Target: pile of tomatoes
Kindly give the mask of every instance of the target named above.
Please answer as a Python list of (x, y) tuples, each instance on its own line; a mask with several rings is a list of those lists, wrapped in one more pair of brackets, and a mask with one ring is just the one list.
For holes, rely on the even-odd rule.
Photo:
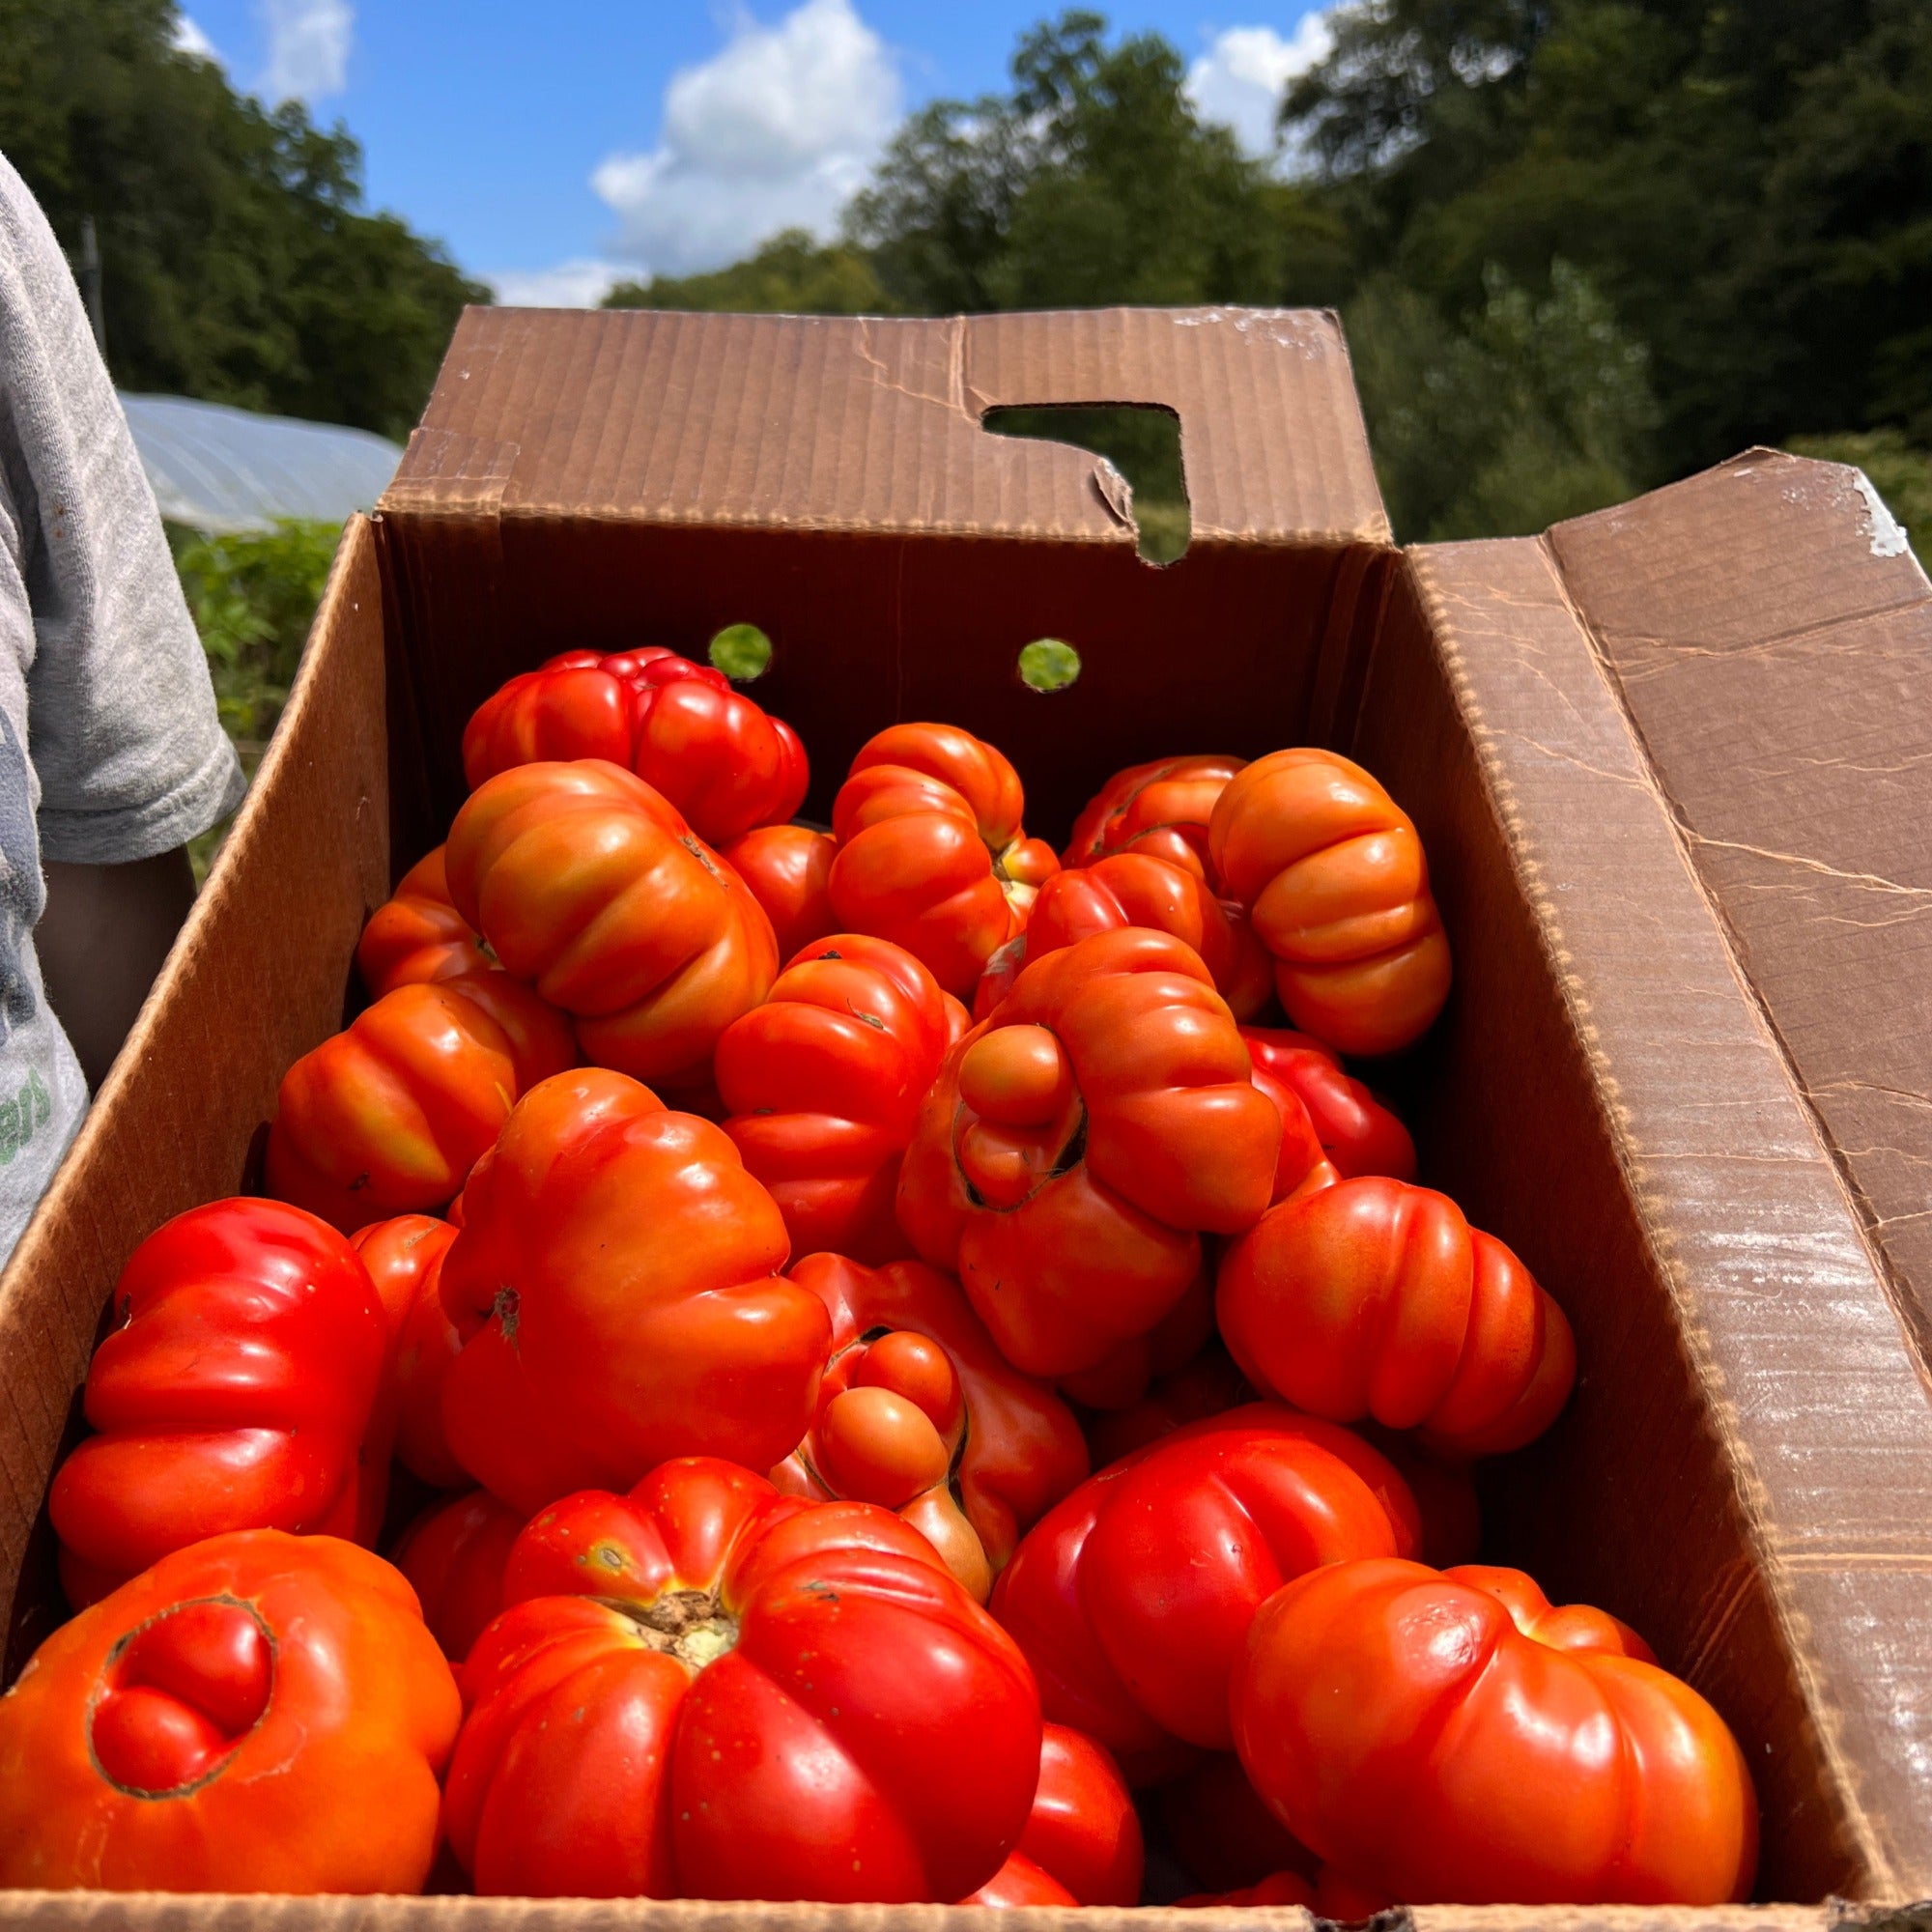
[(894, 725), (854, 759), (825, 831), (792, 823), (808, 785), (799, 739), (716, 672), (662, 651), (562, 657), (493, 696), (467, 729), (468, 803), (361, 936), (362, 1012), (288, 1070), (266, 1149), (266, 1191), (185, 1212), (129, 1257), (86, 1387), (87, 1435), (57, 1473), (49, 1504), (71, 1617), (0, 1702), (0, 1884), (27, 1886), (1122, 1905), (1195, 1889), (1188, 1902), (1299, 1903), (1346, 1918), (1396, 1902), (1717, 1903), (1748, 1893), (1757, 1848), (1750, 1777), (1724, 1721), (1609, 1614), (1551, 1605), (1525, 1574), (1479, 1565), (1471, 1460), (1522, 1449), (1564, 1406), (1577, 1360), (1561, 1307), (1503, 1243), (1421, 1185), (1404, 1124), (1343, 1063), (1411, 1045), (1447, 997), (1450, 958), (1414, 827), (1369, 773), (1327, 752), (1178, 757), (1122, 772), (1092, 801), (1062, 856), (1025, 832), (1021, 779), (996, 748), (943, 724)]

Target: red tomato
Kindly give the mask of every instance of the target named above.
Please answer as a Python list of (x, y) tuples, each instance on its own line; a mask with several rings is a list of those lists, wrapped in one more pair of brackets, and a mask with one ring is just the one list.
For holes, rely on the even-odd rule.
[(433, 1503), (416, 1517), (398, 1542), (391, 1559), (417, 1593), (426, 1624), (446, 1657), (460, 1662), (503, 1605), (503, 1575), (512, 1548), (526, 1520), (484, 1491), (474, 1490)]
[(1282, 1133), (1277, 1107), (1254, 1088), (1246, 1047), (1196, 953), (1171, 935), (1129, 927), (1094, 936), (1031, 964), (994, 1013), (952, 1051), (923, 1108), (900, 1175), (899, 1221), (923, 1258), (956, 1274), (1007, 1358), (1030, 1374), (1059, 1377), (1093, 1368), (1161, 1322), (1202, 1267), (1201, 1233), (1235, 1233), (1254, 1222), (1271, 1193)]
[(505, 769), (539, 761), (599, 759), (625, 766), (666, 797), (705, 842), (719, 846), (756, 827), (787, 821), (803, 802), (810, 779), (806, 753), (794, 731), (730, 687), (723, 673), (654, 647), (622, 653), (566, 652), (509, 681), (477, 709), (464, 734), (465, 776), (472, 789)]
[(1029, 1531), (996, 1588), (991, 1606), (1034, 1664), (1046, 1716), (1083, 1730), (1122, 1756), (1130, 1776), (1177, 1764), (1176, 1741), (1213, 1749), (1229, 1748), (1228, 1682), (1256, 1610), (1281, 1583), (1315, 1566), (1355, 1556), (1406, 1554), (1415, 1547), (1419, 1524), (1413, 1501), (1391, 1464), (1350, 1432), (1271, 1405), (1255, 1405), (1183, 1429), (1083, 1484)]
[(1287, 1870), (1312, 1882), (1321, 1861), (1267, 1809), (1233, 1751), (1211, 1753), (1159, 1791), (1160, 1815), (1172, 1847), (1190, 1875), (1209, 1892), (1222, 1893), (1255, 1886), (1274, 1874)]
[(1254, 1387), (1334, 1421), (1372, 1419), (1395, 1429), (1422, 1429), (1431, 1445), (1460, 1459), (1513, 1450), (1542, 1435), (1560, 1411), (1575, 1378), (1575, 1343), (1563, 1313), (1504, 1244), (1469, 1226), (1447, 1196), (1396, 1180), (1372, 1176), (1307, 1192), (1277, 1206), (1225, 1252), (1217, 1279), (1217, 1314), (1223, 1339)]
[(713, 1072), (728, 1115), (724, 1123), (750, 1170), (772, 1191), (797, 1253), (833, 1250), (873, 1264), (907, 1254), (911, 1247), (897, 1226), (895, 1204), (900, 1165), (920, 1109), (953, 1037), (952, 1003), (918, 958), (889, 941), (838, 933), (805, 950), (781, 972), (766, 1002), (736, 1019), (720, 1038)]
[(1044, 1906), (1067, 1908), (1081, 1903), (1066, 1887), (1022, 1852), (1014, 1851), (1008, 1858), (995, 1876), (959, 1903), (971, 1906), (1005, 1909)]
[(1143, 1881), (1144, 1852), (1141, 1826), (1128, 1787), (1111, 1754), (1083, 1733), (1050, 1721), (1043, 1725), (1039, 1778), (1018, 1853), (1051, 1875), (1080, 1905), (1128, 1907), (1139, 1904)]
[(757, 828), (721, 848), (721, 855), (737, 872), (773, 923), (779, 959), (789, 959), (807, 946), (838, 930), (838, 923), (829, 896), (829, 878), (838, 844), (832, 835), (795, 823)]
[(1023, 926), (1037, 888), (1060, 868), (1050, 849), (1023, 832), (1023, 788), (1010, 763), (995, 748), (950, 725), (911, 723), (888, 727), (863, 746), (834, 804), (834, 833), (839, 848), (829, 878), (832, 902), (844, 927), (893, 940), (921, 959), (949, 992), (969, 997), (991, 954)]
[(1402, 1898), (1445, 1903), (1711, 1905), (1747, 1897), (1757, 1861), (1757, 1807), (1743, 1754), (1720, 1718), (1691, 1688), (1659, 1668), (1623, 1627), (1597, 1611), (1554, 1611), (1521, 1573), (1475, 1569), (1439, 1573), (1409, 1561), (1346, 1562), (1293, 1580), (1261, 1609), (1234, 1681), (1236, 1745), (1257, 1788), (1294, 1835), (1363, 1881)]
[(460, 1190), (472, 1164), (494, 1141), (522, 1088), (572, 1064), (576, 1055), (568, 1037), (534, 1036), (527, 1054), (469, 991), (477, 981), (403, 984), (369, 1007), (350, 1026), (297, 1061), (282, 1080), (267, 1148), (266, 1179), (271, 1193), (319, 1214), (347, 1233), (394, 1215), (441, 1208)]
[(831, 1346), (812, 1430), (772, 1478), (788, 1492), (813, 1496), (845, 1495), (895, 1509), (933, 1542), (963, 1587), (982, 1602), (1024, 1530), (1089, 1473), (1085, 1444), (1072, 1415), (1050, 1388), (1009, 1367), (952, 1279), (913, 1261), (870, 1270), (837, 1255), (817, 1253), (793, 1265), (793, 1280), (821, 1298), (831, 1318)]
[(403, 1578), (382, 1559), (334, 1538), (258, 1529), (217, 1536), (172, 1554), (52, 1634), (0, 1703), (0, 1885), (6, 1888), (287, 1893), (418, 1891), (427, 1878), (438, 1840), (439, 1780), (461, 1717), (456, 1686)]
[(524, 764), (486, 781), (458, 811), (447, 848), (448, 883), (457, 907), (489, 943), (505, 971), (573, 1016), (582, 1052), (593, 1062), (678, 1091), (706, 1087), (717, 1038), (734, 1018), (765, 999), (777, 971), (777, 952), (770, 922), (735, 872), (696, 838), (681, 816), (652, 787), (611, 764), (589, 761)]
[(493, 961), (450, 898), (444, 864), (445, 848), (440, 845), (415, 864), (397, 885), (391, 897), (371, 915), (355, 952), (357, 970), (372, 997), (378, 998), (401, 984), (437, 981), (490, 971)]
[(388, 1321), (392, 1345), (384, 1387), (394, 1429), (394, 1454), (407, 1469), (433, 1488), (451, 1488), (463, 1485), (466, 1474), (449, 1448), (442, 1422), (442, 1385), (461, 1349), (461, 1342), (440, 1304), (440, 1264), (458, 1231), (449, 1223), (425, 1215), (408, 1215), (365, 1227), (351, 1241), (372, 1277)]
[(1250, 929), (1244, 910), (1234, 901), (1217, 898), (1200, 874), (1137, 851), (1102, 858), (1084, 867), (1055, 874), (1039, 889), (1024, 930), (992, 955), (975, 992), (974, 1017), (983, 1020), (1009, 990), (1024, 965), (1094, 933), (1133, 925), (1170, 932), (1200, 954), (1217, 989), (1238, 1021), (1251, 1018), (1266, 1004), (1273, 990), (1269, 956)]
[(1304, 1106), (1321, 1150), (1342, 1179), (1378, 1175), (1412, 1181), (1417, 1168), (1414, 1145), (1403, 1122), (1362, 1083), (1348, 1075), (1334, 1051), (1311, 1037), (1287, 1030), (1242, 1027), (1260, 1085), (1268, 1077), (1295, 1094)]
[(542, 1514), (520, 1538), (505, 1577), (508, 1607), (472, 1649), (462, 1675), (468, 1718), (451, 1766), (444, 1811), (450, 1845), (481, 1893), (910, 1901), (960, 1899), (994, 1874), (1022, 1834), (1040, 1762), (1039, 1702), (1023, 1659), (1004, 1633), (952, 1581), (923, 1539), (887, 1512), (857, 1502), (803, 1503), (744, 1470), (705, 1458), (662, 1466), (626, 1496), (582, 1493)]
[(1094, 1466), (1100, 1469), (1189, 1424), (1255, 1401), (1255, 1393), (1218, 1342), (1195, 1353), (1179, 1371), (1151, 1380), (1143, 1396), (1127, 1406), (1096, 1415), (1087, 1421), (1086, 1432)]
[(1221, 889), (1248, 908), (1257, 934), (1275, 958), (1276, 988), (1294, 1025), (1346, 1053), (1377, 1056), (1408, 1045), (1425, 1032), (1446, 1000), (1451, 972), (1449, 949), (1429, 885), (1426, 860), (1413, 825), (1368, 772), (1333, 752), (1300, 749), (1276, 752), (1246, 767), (1228, 783), (1213, 808), (1208, 838), (1211, 867)]
[(1202, 755), (1158, 759), (1119, 772), (1087, 806), (1076, 820), (1063, 862), (1069, 867), (1090, 866), (1116, 853), (1131, 852), (1157, 857), (1203, 876), (1207, 875), (1208, 829), (1218, 797), (1246, 762), (1231, 756)]
[(1214, 1333), (1212, 1280), (1205, 1266), (1153, 1329), (1122, 1344), (1094, 1368), (1060, 1378), (1057, 1385), (1069, 1400), (1086, 1408), (1103, 1411), (1124, 1410), (1143, 1400), (1155, 1381), (1174, 1375), (1202, 1352)]
[(796, 1446), (810, 1422), (832, 1328), (823, 1302), (780, 1275), (789, 1249), (779, 1209), (715, 1124), (666, 1109), (649, 1090), (620, 1074), (588, 1067), (542, 1083), (523, 1098), (465, 1191), (465, 1224), (442, 1263), (440, 1296), (466, 1346), (444, 1383), (444, 1422), (459, 1459), (480, 1438), (494, 1450), (490, 1466), (471, 1471), (513, 1507), (533, 1508), (607, 1470), (631, 1481), (675, 1453), (720, 1454), (766, 1469)]
[(113, 1292), (115, 1326), (96, 1350), (85, 1386), (85, 1414), (97, 1434), (79, 1444), (56, 1474), (48, 1500), (69, 1601), (84, 1605), (177, 1549), (226, 1530), (262, 1527), (373, 1539), (382, 1518), (387, 1440), (371, 1445), (389, 1334), (381, 1303), (364, 1265), (338, 1233), (302, 1209), (269, 1201), (234, 1198), (192, 1209), (166, 1223), (134, 1250)]

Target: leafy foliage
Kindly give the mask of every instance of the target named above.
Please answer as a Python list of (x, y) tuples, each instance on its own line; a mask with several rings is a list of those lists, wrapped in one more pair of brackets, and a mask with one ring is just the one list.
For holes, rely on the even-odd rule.
[(747, 260), (716, 271), (684, 277), (654, 276), (645, 282), (621, 281), (604, 298), (604, 307), (766, 313), (849, 315), (885, 313), (892, 308), (868, 256), (851, 244), (819, 245), (808, 231), (788, 228), (772, 237)]

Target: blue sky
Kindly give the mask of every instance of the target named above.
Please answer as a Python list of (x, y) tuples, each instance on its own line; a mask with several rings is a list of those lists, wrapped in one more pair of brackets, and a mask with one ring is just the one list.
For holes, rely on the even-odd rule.
[[(510, 299), (593, 301), (617, 274), (692, 271), (737, 258), (764, 235), (791, 222), (825, 231), (902, 114), (936, 95), (967, 96), (1000, 87), (1018, 32), (1060, 8), (1059, 0), (767, 0), (713, 6), (571, 0), (537, 13), (511, 0), (185, 0), (183, 41), (219, 60), (237, 84), (271, 99), (298, 95), (325, 124), (340, 119), (364, 146), (371, 204), (396, 210)], [(1104, 8), (1117, 29), (1158, 28), (1188, 57), (1197, 102), (1255, 145), (1265, 142), (1271, 99), (1326, 45), (1320, 8), (1300, 0), (1138, 0)]]

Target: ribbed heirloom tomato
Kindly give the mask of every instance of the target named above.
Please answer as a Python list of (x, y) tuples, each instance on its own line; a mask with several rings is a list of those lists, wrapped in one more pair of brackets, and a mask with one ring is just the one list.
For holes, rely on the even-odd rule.
[(1253, 1062), (1257, 1085), (1275, 1082), (1300, 1099), (1323, 1153), (1343, 1179), (1378, 1173), (1404, 1181), (1414, 1179), (1417, 1159), (1412, 1140), (1399, 1117), (1359, 1081), (1348, 1075), (1334, 1050), (1311, 1037), (1288, 1030), (1244, 1026), (1241, 1030)]
[(1068, 867), (1087, 867), (1115, 854), (1131, 852), (1161, 859), (1206, 877), (1208, 827), (1216, 801), (1246, 761), (1227, 755), (1204, 754), (1157, 759), (1118, 772), (1081, 811), (1063, 858)]
[(1028, 1533), (997, 1585), (990, 1606), (1034, 1665), (1046, 1717), (1086, 1732), (1120, 1756), (1130, 1778), (1148, 1782), (1186, 1763), (1189, 1747), (1229, 1748), (1228, 1684), (1256, 1610), (1282, 1583), (1311, 1568), (1355, 1556), (1408, 1554), (1416, 1546), (1419, 1524), (1414, 1503), (1391, 1463), (1350, 1432), (1272, 1405), (1255, 1405), (1189, 1426), (1082, 1484)]
[(725, 1026), (767, 995), (779, 963), (770, 921), (740, 880), (694, 833), (674, 809), (649, 785), (609, 762), (524, 764), (486, 781), (458, 811), (446, 849), (449, 890), (464, 918), (487, 940), (503, 968), (572, 1016), (585, 1057), (678, 1093), (708, 1091), (712, 1052)]
[(1056, 873), (1038, 890), (1025, 930), (1008, 942), (989, 961), (974, 996), (974, 1017), (982, 1020), (1009, 991), (1024, 965), (1092, 934), (1131, 925), (1170, 932), (1198, 952), (1237, 1021), (1252, 1018), (1272, 995), (1271, 964), (1238, 904), (1217, 898), (1201, 874), (1136, 851), (1100, 859), (1084, 867)]
[(759, 1470), (777, 1463), (805, 1435), (832, 1331), (824, 1302), (781, 1276), (789, 1246), (779, 1209), (716, 1124), (665, 1107), (649, 1090), (618, 1073), (586, 1067), (541, 1084), (521, 1101), (464, 1193), (465, 1223), (442, 1263), (440, 1293), (465, 1346), (444, 1382), (444, 1422), (453, 1450), (474, 1477), (511, 1505), (530, 1511), (576, 1488), (636, 1480), (668, 1456), (720, 1453)]
[(304, 1210), (272, 1201), (236, 1198), (194, 1208), (166, 1223), (133, 1251), (113, 1292), (115, 1326), (96, 1350), (85, 1389), (85, 1414), (97, 1434), (80, 1443), (56, 1474), (48, 1499), (67, 1595), (76, 1605), (92, 1602), (170, 1552), (223, 1531), (263, 1526), (372, 1540), (381, 1520), (389, 1449), (377, 1404), (389, 1340), (383, 1305), (361, 1262), (337, 1232)]
[(466, 729), (463, 748), (466, 777), (472, 789), (502, 771), (535, 762), (599, 759), (626, 767), (663, 795), (704, 841), (714, 846), (733, 840), (753, 828), (781, 823), (797, 812), (809, 786), (808, 757), (796, 732), (731, 687), (724, 673), (655, 646), (623, 653), (568, 652), (510, 680), (479, 707)]
[(427, 1215), (408, 1215), (369, 1225), (352, 1236), (352, 1245), (368, 1270), (384, 1308), (392, 1340), (383, 1395), (393, 1425), (395, 1457), (412, 1475), (436, 1488), (461, 1487), (466, 1476), (449, 1448), (441, 1418), (442, 1383), (462, 1346), (440, 1298), (440, 1264), (458, 1231), (447, 1222)]
[(890, 1513), (860, 1502), (807, 1503), (728, 1463), (694, 1458), (662, 1466), (626, 1496), (582, 1492), (533, 1520), (513, 1551), (504, 1582), (509, 1606), (473, 1647), (461, 1674), (468, 1717), (451, 1766), (444, 1811), (451, 1847), (481, 1893), (890, 1901), (958, 1900), (990, 1877), (1021, 1837), (1038, 1773), (1041, 1735), (1037, 1695), (1023, 1659), (1004, 1632), (952, 1580), (923, 1539)]
[(1225, 1252), (1217, 1277), (1217, 1317), (1224, 1341), (1253, 1386), (1316, 1414), (1346, 1423), (1369, 1418), (1394, 1429), (1421, 1429), (1426, 1443), (1463, 1459), (1505, 1452), (1529, 1442), (1550, 1426), (1569, 1396), (1577, 1369), (1574, 1337), (1562, 1311), (1503, 1243), (1471, 1227), (1447, 1196), (1387, 1178), (1366, 1177), (1301, 1194), (1275, 1207)]
[(437, 981), (488, 971), (494, 962), (448, 895), (444, 847), (438, 846), (413, 865), (397, 884), (391, 896), (370, 916), (356, 946), (356, 969), (372, 997), (379, 998), (399, 984)]
[(1349, 1054), (1380, 1055), (1409, 1044), (1427, 1029), (1446, 1000), (1451, 972), (1449, 949), (1429, 885), (1426, 858), (1413, 825), (1371, 774), (1335, 753), (1298, 749), (1278, 751), (1245, 767), (1230, 781), (1214, 805), (1208, 831), (1208, 858), (1219, 889), (1247, 906), (1259, 938), (1274, 956), (1276, 987), (1293, 1025)]
[(969, 998), (990, 955), (1023, 926), (1037, 888), (1060, 868), (1051, 848), (1024, 834), (1022, 783), (1010, 763), (994, 748), (952, 725), (906, 723), (878, 733), (861, 749), (834, 804), (833, 828), (839, 848), (830, 874), (829, 893), (842, 926), (894, 940), (921, 959), (947, 991)]
[(853, 934), (836, 934), (804, 950), (779, 976), (766, 1002), (736, 1019), (719, 1040), (713, 1077), (728, 1116), (724, 1123), (751, 1171), (769, 1188), (784, 1218), (795, 1253), (834, 1250), (867, 1263), (880, 1263), (910, 1252), (895, 1212), (901, 1160), (920, 1108), (948, 1049), (965, 1029), (964, 1010), (913, 955), (888, 941)]
[(1296, 1578), (1262, 1607), (1233, 1683), (1236, 1745), (1256, 1787), (1293, 1834), (1362, 1880), (1408, 1902), (1712, 1905), (1747, 1897), (1757, 1860), (1757, 1806), (1742, 1753), (1721, 1719), (1696, 1691), (1657, 1666), (1639, 1638), (1605, 1613), (1578, 1606), (1555, 1610), (1521, 1572), (1473, 1568), (1439, 1573), (1408, 1561), (1349, 1562)]
[(781, 1490), (806, 1495), (853, 1497), (895, 1510), (933, 1543), (961, 1585), (981, 1603), (1023, 1531), (1088, 1474), (1087, 1449), (1072, 1414), (1048, 1386), (1014, 1370), (1000, 1353), (952, 1280), (914, 1261), (870, 1270), (838, 1255), (818, 1253), (794, 1264), (791, 1278), (822, 1299), (832, 1319), (831, 1349), (813, 1425), (797, 1451), (771, 1473)]
[(721, 848), (721, 856), (732, 867), (772, 922), (780, 959), (787, 961), (806, 946), (839, 929), (831, 902), (828, 882), (838, 843), (831, 834), (796, 824), (760, 827)]
[(461, 1718), (457, 1688), (403, 1577), (382, 1559), (338, 1539), (260, 1529), (221, 1535), (176, 1552), (62, 1627), (42, 1645), (0, 1705), (0, 1888), (229, 1892), (413, 1892), (423, 1888), (438, 1841), (439, 1781)]
[(1164, 1319), (1202, 1267), (1201, 1233), (1233, 1234), (1252, 1224), (1270, 1199), (1281, 1140), (1279, 1112), (1253, 1085), (1247, 1050), (1197, 954), (1171, 935), (1128, 927), (1093, 936), (1028, 966), (994, 1013), (952, 1050), (923, 1108), (900, 1176), (899, 1221), (924, 1260), (954, 1272), (1009, 1361), (1036, 1376), (1065, 1376), (1092, 1368)]

